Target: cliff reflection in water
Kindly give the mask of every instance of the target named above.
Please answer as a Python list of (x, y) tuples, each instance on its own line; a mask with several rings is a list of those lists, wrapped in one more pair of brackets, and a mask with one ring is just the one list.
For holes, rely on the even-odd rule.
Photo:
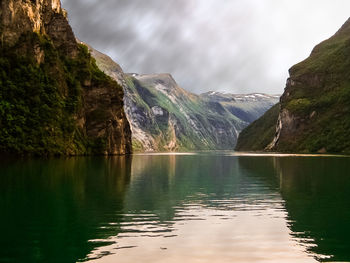
[(301, 263), (321, 261), (350, 261), (348, 250), (350, 243), (347, 239), (350, 233), (350, 202), (348, 198), (350, 191), (350, 158), (309, 157), (237, 156), (231, 153), (204, 153), (183, 155), (135, 155), (130, 157), (96, 158), (75, 158), (71, 159), (18, 161), (1, 164), (0, 191), (0, 208), (2, 212), (0, 219), (0, 262), (74, 262), (88, 261), (102, 263), (166, 262), (171, 263), (197, 261), (203, 263), (216, 262), (221, 263), (238, 262)]
[(120, 220), (122, 214), (124, 195), (130, 180), (131, 159), (124, 157), (115, 157), (113, 158), (81, 158), (50, 160), (40, 160), (16, 161), (1, 165), (0, 188), (0, 206), (2, 214), (0, 218), (0, 231), (1, 235), (0, 244), (0, 262), (76, 262), (80, 259), (85, 258), (94, 248), (108, 244), (108, 241), (102, 242), (87, 242), (92, 239), (105, 238), (119, 232), (118, 226), (103, 230), (99, 226), (105, 222)]
[(301, 244), (305, 245), (310, 253), (316, 254), (316, 258), (321, 261), (332, 261), (341, 262), (350, 261), (350, 188), (350, 165), (349, 158), (317, 157), (319, 158), (274, 158), (274, 164), (280, 178), (281, 193), (288, 213), (289, 225), (293, 235)]
[[(120, 225), (119, 233), (108, 238), (111, 245), (95, 249), (88, 257), (94, 262), (106, 263), (111, 262), (129, 263), (134, 262), (165, 262), (169, 263), (182, 262), (278, 262), (316, 262), (291, 238), (290, 231), (287, 227), (284, 203), (279, 191), (279, 180), (271, 157), (239, 157), (224, 153), (214, 154), (207, 153), (192, 155), (137, 155), (133, 157), (130, 185), (124, 199), (124, 208), (125, 214), (122, 220), (112, 222), (108, 225)], [(102, 256), (111, 251), (110, 255)]]

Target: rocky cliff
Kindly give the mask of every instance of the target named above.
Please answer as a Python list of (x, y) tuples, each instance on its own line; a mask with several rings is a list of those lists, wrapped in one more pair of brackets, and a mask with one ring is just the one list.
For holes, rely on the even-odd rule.
[(1, 21), (1, 38), (2, 46), (5, 45), (11, 47), (18, 45), (24, 50), (28, 52), (33, 51), (39, 64), (41, 63), (44, 55), (42, 48), (38, 45), (32, 47), (23, 42), (23, 38), (29, 34), (34, 33), (44, 36), (49, 36), (54, 46), (59, 49), (62, 54), (72, 57), (76, 57), (78, 50), (74, 35), (66, 17), (67, 15), (64, 9), (61, 8), (60, 0), (37, 0), (33, 1), (7, 0), (2, 0), (1, 3), (0, 17)]
[(178, 151), (201, 150), (232, 150), (236, 143), (239, 132), (251, 122), (257, 118), (278, 101), (278, 96), (270, 96), (263, 94), (236, 95), (213, 92), (198, 95), (188, 92), (180, 87), (170, 74), (141, 75), (137, 74), (124, 74), (120, 66), (107, 56), (90, 47), (92, 54), (95, 58), (99, 67), (107, 74), (118, 81), (124, 88), (125, 111), (131, 125), (134, 151)]
[[(270, 139), (270, 143), (264, 146), (266, 150), (286, 152), (325, 153), (350, 153), (350, 70), (350, 20), (348, 20), (334, 36), (316, 46), (313, 50), (309, 58), (294, 66), (289, 71), (291, 76), (287, 81), (285, 91), (280, 100), (280, 109), (275, 126), (276, 132)], [(260, 137), (261, 131), (256, 127), (249, 127), (252, 136)], [(271, 113), (269, 118), (276, 118)]]
[(253, 122), (241, 132), (238, 138), (237, 143), (235, 150), (240, 151), (263, 151), (271, 142), (275, 134), (276, 130), (276, 124), (279, 114), (280, 106), (279, 102), (270, 109), (261, 117)]
[(123, 109), (123, 89), (117, 82), (98, 69), (86, 46), (77, 43), (73, 32), (66, 18), (66, 12), (61, 7), (60, 0), (2, 0), (0, 12), (0, 34), (1, 38), (0, 63), (0, 153), (51, 155), (104, 154), (125, 154), (131, 152), (131, 135), (130, 128)]

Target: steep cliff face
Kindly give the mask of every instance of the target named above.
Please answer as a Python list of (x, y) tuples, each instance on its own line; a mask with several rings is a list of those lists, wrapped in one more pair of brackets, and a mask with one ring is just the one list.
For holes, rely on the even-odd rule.
[(277, 104), (267, 111), (263, 116), (252, 123), (240, 133), (235, 150), (240, 151), (263, 151), (270, 143), (275, 134), (276, 130), (276, 123), (279, 115), (280, 105), (281, 104)]
[(107, 56), (89, 47), (99, 67), (107, 74), (118, 81), (124, 88), (125, 111), (131, 125), (134, 151), (178, 151), (201, 150), (232, 150), (235, 145), (239, 132), (252, 121), (259, 117), (278, 100), (278, 96), (270, 96), (262, 94), (236, 95), (211, 92), (200, 95), (193, 94), (179, 87), (176, 82), (170, 74), (156, 74), (150, 75), (124, 74), (120, 66)]
[[(281, 98), (281, 106), (277, 122), (274, 126), (276, 127), (275, 135), (271, 138), (271, 142), (266, 148), (266, 150), (289, 152), (350, 153), (350, 70), (350, 20), (348, 20), (336, 34), (329, 39), (316, 46), (312, 52), (309, 58), (294, 66), (290, 70), (290, 77), (287, 81), (285, 91)], [(258, 130), (255, 136), (260, 136)]]
[(61, 7), (60, 0), (38, 0), (34, 1), (14, 0), (1, 0), (0, 21), (1, 48), (0, 53), (0, 152), (47, 155), (48, 154), (125, 154), (131, 152), (131, 135), (130, 128), (123, 109), (123, 88), (116, 82), (99, 70), (85, 46), (77, 43), (73, 32), (66, 18), (66, 13)]
[(350, 64), (350, 19), (343, 26), (334, 36), (315, 47), (309, 58), (291, 68), (285, 91), (281, 99), (281, 109), (278, 122), (276, 136), (268, 149), (283, 151), (320, 152), (350, 152), (350, 106), (350, 76), (349, 72)]
[[(21, 45), (22, 39), (20, 38), (29, 33), (34, 32), (40, 35), (48, 35), (56, 48), (60, 49), (60, 52), (71, 57), (75, 57), (78, 51), (73, 32), (66, 19), (66, 11), (61, 8), (60, 0), (37, 0), (33, 1), (13, 0), (3, 0), (1, 3), (0, 18), (1, 16), (1, 37), (2, 45), (12, 46), (17, 45)], [(43, 52), (40, 48), (40, 46), (35, 46), (35, 51), (38, 58), (38, 63), (42, 62), (40, 56), (43, 56)], [(23, 43), (22, 48), (33, 48)]]

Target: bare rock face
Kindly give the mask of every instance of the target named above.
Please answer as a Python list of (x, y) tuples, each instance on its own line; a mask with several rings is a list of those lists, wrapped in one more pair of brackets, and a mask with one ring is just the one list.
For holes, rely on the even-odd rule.
[(83, 127), (86, 131), (87, 136), (91, 138), (102, 138), (106, 140), (106, 147), (102, 154), (109, 155), (128, 154), (132, 152), (131, 145), (131, 133), (129, 123), (126, 118), (123, 108), (123, 93), (122, 89), (116, 90), (114, 85), (104, 85), (95, 87), (91, 86), (85, 87), (83, 91), (84, 105), (83, 113), (84, 123)]
[(283, 109), (280, 114), (277, 123), (276, 130), (276, 134), (273, 140), (269, 146), (265, 149), (269, 150), (273, 149), (277, 144), (278, 143), (281, 136), (291, 136), (296, 132), (299, 125), (298, 126), (298, 121), (287, 109)]
[(0, 18), (1, 16), (1, 37), (2, 43), (12, 46), (19, 42), (21, 36), (29, 32), (34, 32), (42, 35), (46, 34), (50, 36), (55, 46), (67, 55), (73, 57), (77, 54), (77, 46), (75, 42), (75, 37), (66, 17), (66, 11), (61, 8), (61, 4), (59, 0), (24, 0), (3, 0), (1, 3)]

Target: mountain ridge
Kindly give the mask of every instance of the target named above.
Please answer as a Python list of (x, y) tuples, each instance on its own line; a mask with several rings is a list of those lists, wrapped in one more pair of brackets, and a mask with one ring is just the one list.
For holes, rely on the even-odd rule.
[[(216, 93), (215, 98), (207, 94), (194, 94), (180, 87), (176, 82), (172, 75), (168, 73), (150, 74), (124, 73), (121, 67), (109, 57), (89, 46), (90, 51), (96, 60), (99, 67), (108, 75), (117, 80), (124, 89), (124, 108), (131, 126), (133, 139), (133, 146), (135, 151), (177, 151), (210, 150), (232, 150), (235, 146), (238, 134), (250, 121), (254, 120), (277, 102), (277, 96), (267, 96), (262, 94), (253, 98), (245, 97), (249, 95), (239, 95), (235, 96), (231, 94)], [(235, 115), (241, 116), (246, 115), (241, 119)]]

